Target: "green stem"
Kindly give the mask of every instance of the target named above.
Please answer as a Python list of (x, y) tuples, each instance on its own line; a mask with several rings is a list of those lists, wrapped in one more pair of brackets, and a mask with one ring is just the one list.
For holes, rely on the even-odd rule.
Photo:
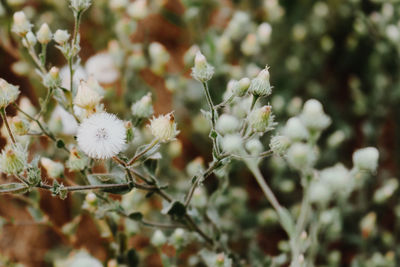
[(14, 137), (10, 127), (6, 116), (6, 112), (5, 108), (1, 108), (0, 112), (1, 114), (1, 116), (6, 126), (6, 128), (11, 139), (14, 144), (16, 143), (16, 141)]
[(158, 144), (158, 139), (154, 139), (150, 145), (145, 149), (141, 152), (133, 157), (127, 164), (127, 166), (129, 166), (133, 164), (141, 157), (151, 149), (157, 144)]

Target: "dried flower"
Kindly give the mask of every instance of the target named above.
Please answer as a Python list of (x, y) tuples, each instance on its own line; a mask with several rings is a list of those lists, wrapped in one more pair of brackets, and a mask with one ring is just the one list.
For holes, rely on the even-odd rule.
[(70, 154), (67, 163), (66, 161), (66, 166), (72, 171), (80, 171), (85, 169), (89, 162), (89, 160), (82, 152), (78, 151), (76, 147), (74, 147), (70, 150)]
[(158, 117), (153, 117), (150, 122), (150, 129), (152, 133), (157, 139), (160, 142), (167, 142), (175, 139), (176, 135), (180, 132), (176, 129), (176, 125), (173, 113), (169, 113), (165, 115), (161, 115)]

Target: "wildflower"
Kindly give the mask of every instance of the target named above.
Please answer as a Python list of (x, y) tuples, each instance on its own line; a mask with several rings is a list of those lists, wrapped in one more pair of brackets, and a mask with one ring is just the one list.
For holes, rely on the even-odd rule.
[(79, 125), (77, 133), (77, 140), (79, 148), (90, 157), (98, 159), (108, 159), (120, 153), (125, 148), (126, 134), (126, 130), (123, 121), (119, 120), (115, 115), (104, 112), (93, 115), (86, 119)]
[(201, 82), (205, 82), (209, 81), (212, 77), (214, 73), (214, 67), (208, 64), (207, 60), (203, 54), (199, 51), (196, 53), (194, 66), (192, 69), (192, 76), (197, 80)]
[(233, 88), (233, 91), (236, 96), (240, 97), (245, 95), (246, 94), (251, 83), (251, 80), (249, 78), (245, 77), (238, 81), (238, 86)]
[(32, 25), (26, 17), (25, 13), (22, 11), (17, 11), (19, 12), (15, 12), (13, 16), (13, 29), (12, 27), (13, 32), (14, 32), (21, 36), (24, 36), (31, 30), (32, 26)]
[(23, 171), (25, 167), (27, 164), (27, 153), (26, 148), (22, 147), (23, 146), (17, 143), (18, 144), (12, 144), (5, 147), (0, 155), (0, 171), (11, 175), (12, 174), (17, 174)]
[(58, 162), (56, 162), (48, 158), (44, 157), (43, 156), (40, 160), (41, 164), (45, 169), (47, 173), (50, 178), (57, 178), (63, 175), (64, 173), (64, 166), (62, 163)]
[(72, 135), (76, 134), (77, 129), (78, 125), (75, 119), (71, 113), (67, 112), (62, 106), (58, 105), (57, 105), (53, 111), (53, 112), (50, 118), (50, 122), (58, 121), (62, 124), (60, 125), (59, 126), (57, 122), (56, 125), (58, 126), (54, 127), (57, 129), (56, 132), (59, 131), (66, 135)]
[(70, 35), (67, 30), (62, 30), (58, 29), (55, 33), (54, 35), (54, 39), (56, 43), (60, 45), (64, 45), (68, 40), (70, 37)]
[(182, 246), (185, 241), (185, 230), (181, 228), (178, 228), (172, 233), (171, 238), (171, 242), (174, 246), (178, 248)]
[(37, 40), (42, 44), (46, 44), (50, 42), (52, 38), (52, 33), (47, 23), (43, 23), (45, 24), (42, 24), (39, 30), (36, 35), (37, 35)]
[(379, 152), (375, 147), (365, 147), (367, 148), (360, 149), (354, 152), (353, 155), (353, 162), (354, 166), (360, 170), (366, 170), (371, 172), (375, 172), (378, 166)]
[(152, 134), (161, 142), (167, 142), (175, 139), (176, 135), (180, 132), (176, 129), (176, 124), (172, 113), (169, 113), (165, 115), (161, 115), (157, 118), (153, 117), (153, 118), (150, 122), (150, 129)]
[(116, 10), (121, 10), (127, 7), (128, 3), (128, 1), (126, 0), (111, 0), (109, 4), (111, 9)]
[(91, 0), (70, 0), (70, 5), (73, 10), (78, 13), (78, 12), (82, 12), (89, 8), (91, 4)]
[(89, 161), (89, 160), (82, 152), (78, 151), (76, 147), (73, 147), (70, 151), (70, 153), (68, 161), (66, 162), (66, 166), (72, 171), (80, 171), (84, 169), (88, 165)]
[(235, 117), (231, 115), (227, 114), (222, 114), (218, 119), (216, 126), (217, 131), (224, 135), (224, 134), (233, 133), (238, 131), (240, 126), (239, 120)]
[(132, 18), (135, 20), (137, 20), (144, 19), (148, 14), (147, 0), (137, 0), (133, 2), (127, 7), (127, 14)]
[(250, 154), (254, 156), (258, 155), (262, 152), (264, 148), (262, 144), (259, 139), (252, 139), (248, 141), (247, 141), (245, 145), (246, 150), (250, 152)]
[(86, 71), (89, 75), (93, 75), (96, 80), (101, 84), (111, 84), (118, 80), (120, 74), (117, 68), (113, 58), (111, 54), (106, 52), (101, 52), (103, 53), (98, 53), (87, 60), (85, 66)]
[(83, 81), (81, 81), (80, 85), (79, 85), (77, 93), (74, 99), (74, 104), (81, 108), (85, 109), (89, 111), (95, 110), (96, 106), (99, 104), (103, 97), (95, 90), (90, 86), (89, 86), (87, 82)]
[(272, 28), (270, 24), (265, 22), (261, 24), (260, 24), (257, 29), (257, 38), (260, 43), (264, 45), (269, 43), (272, 31)]
[(207, 204), (207, 196), (206, 192), (203, 187), (198, 187), (194, 190), (193, 195), (192, 202), (191, 202), (193, 206), (200, 208), (204, 208)]
[[(73, 88), (76, 88), (79, 84), (81, 80), (85, 80), (89, 77), (88, 76), (85, 70), (82, 66), (77, 66), (73, 76)], [(66, 66), (63, 66), (60, 71), (61, 83), (61, 87), (62, 87), (68, 90), (71, 90), (70, 85), (70, 73), (69, 68), (66, 64)]]
[(286, 152), (290, 145), (290, 139), (286, 136), (279, 135), (271, 138), (270, 144), (270, 148), (273, 153), (280, 156), (283, 156)]
[(186, 170), (189, 176), (191, 177), (195, 176), (204, 171), (204, 159), (201, 157), (196, 157), (195, 159), (188, 163), (187, 167), (186, 165)]
[(283, 134), (289, 138), (293, 140), (304, 140), (308, 138), (309, 134), (307, 130), (298, 117), (291, 117), (286, 123), (286, 124), (283, 129)]
[(365, 216), (364, 216), (360, 222), (360, 226), (362, 235), (364, 238), (368, 238), (375, 230), (376, 232), (376, 222), (377, 216), (375, 212), (370, 212)]
[(1, 78), (0, 79), (0, 109), (7, 107), (10, 103), (12, 103), (17, 99), (20, 92), (18, 88), (18, 86), (13, 85), (9, 83), (5, 80)]
[(302, 170), (309, 168), (313, 166), (317, 158), (315, 153), (312, 148), (308, 145), (304, 143), (295, 143), (288, 149), (287, 156), (288, 163), (295, 169)]
[(320, 177), (321, 181), (325, 182), (327, 186), (328, 186), (333, 190), (339, 193), (351, 188), (350, 186), (351, 182), (350, 178), (351, 178), (349, 170), (339, 163), (332, 167), (327, 168), (323, 169), (320, 173)]
[(266, 105), (262, 107), (254, 110), (250, 113), (249, 118), (249, 124), (253, 131), (258, 132), (265, 132), (272, 129), (275, 124), (273, 121), (274, 117), (271, 113), (271, 109), (272, 107), (268, 105)]
[(320, 102), (314, 99), (310, 99), (305, 103), (301, 114), (300, 115), (300, 119), (306, 127), (312, 130), (320, 131), (326, 128), (330, 125), (331, 121), (331, 119), (324, 113), (322, 105)]
[(162, 75), (164, 73), (165, 67), (169, 60), (170, 56), (168, 52), (165, 47), (161, 44), (157, 42), (152, 42), (149, 46), (149, 54), (151, 61), (151, 70), (158, 75)]
[(323, 205), (329, 202), (332, 196), (332, 192), (328, 184), (320, 180), (318, 180), (312, 182), (309, 189), (309, 194), (310, 202), (315, 203), (319, 203)]
[(242, 151), (243, 147), (243, 142), (242, 137), (238, 134), (230, 134), (225, 136), (224, 136), (221, 143), (223, 150), (229, 153), (237, 153)]
[(217, 40), (216, 44), (217, 50), (223, 54), (228, 54), (232, 49), (232, 43), (229, 37), (229, 36), (225, 35), (220, 36)]
[(251, 56), (256, 54), (259, 53), (260, 49), (260, 47), (258, 43), (256, 35), (252, 33), (249, 33), (244, 40), (241, 45), (241, 50), (243, 54), (247, 56)]
[(19, 118), (21, 117), (16, 116), (12, 118), (11, 122), (11, 126), (13, 133), (20, 136), (25, 135), (28, 133), (29, 129), (29, 122), (24, 119)]
[(61, 80), (59, 74), (59, 69), (56, 67), (52, 67), (47, 75), (44, 76), (43, 81), (44, 85), (49, 88), (55, 88), (60, 86), (61, 82)]
[(161, 230), (156, 230), (153, 235), (151, 239), (151, 243), (155, 246), (159, 247), (163, 245), (167, 242), (167, 240), (165, 236)]
[(134, 116), (138, 118), (147, 118), (152, 115), (154, 111), (153, 108), (152, 104), (151, 93), (149, 93), (144, 96), (138, 101), (133, 104), (131, 108), (133, 116)]
[(250, 93), (257, 97), (262, 97), (270, 95), (272, 93), (272, 89), (270, 83), (270, 75), (268, 69), (268, 67), (267, 67), (260, 71), (256, 78), (253, 78), (250, 85), (249, 90)]

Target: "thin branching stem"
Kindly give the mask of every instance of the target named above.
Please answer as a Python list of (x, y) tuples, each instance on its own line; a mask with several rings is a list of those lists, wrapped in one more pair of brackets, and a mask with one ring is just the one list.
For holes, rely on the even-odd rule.
[(16, 141), (13, 135), (12, 131), (10, 127), (7, 119), (6, 112), (5, 108), (1, 108), (0, 112), (1, 114), (1, 116), (5, 124), (7, 130), (12, 142), (13, 142), (15, 145)]

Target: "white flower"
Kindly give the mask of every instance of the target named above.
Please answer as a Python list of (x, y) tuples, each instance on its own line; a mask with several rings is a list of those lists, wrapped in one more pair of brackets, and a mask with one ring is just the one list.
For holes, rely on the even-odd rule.
[(67, 42), (70, 36), (70, 35), (67, 30), (62, 30), (58, 29), (55, 33), (54, 36), (54, 40), (60, 45), (62, 45)]
[(269, 43), (272, 31), (272, 28), (270, 24), (266, 22), (263, 23), (258, 26), (257, 31), (257, 37), (259, 41), (261, 44), (265, 44)]
[(328, 186), (337, 193), (346, 192), (352, 189), (352, 182), (350, 173), (346, 167), (339, 163), (335, 165), (335, 166), (323, 169), (320, 173), (320, 177), (321, 181), (325, 182), (327, 186)]
[(300, 118), (304, 125), (311, 130), (315, 130), (320, 131), (326, 128), (330, 125), (331, 121), (331, 119), (324, 113), (322, 105), (320, 102), (314, 99), (310, 99), (305, 103), (301, 114), (300, 113)]
[(24, 170), (24, 169), (27, 164), (27, 152), (26, 148), (21, 145), (17, 143), (18, 144), (13, 144), (6, 146), (0, 155), (0, 171), (9, 174), (17, 174)]
[(127, 13), (129, 16), (135, 20), (138, 20), (143, 19), (148, 15), (147, 0), (137, 0), (132, 3), (129, 4), (127, 8)]
[(290, 139), (286, 136), (278, 135), (272, 137), (270, 143), (270, 148), (273, 153), (280, 156), (283, 156), (286, 152), (290, 145)]
[(268, 69), (268, 67), (267, 67), (260, 71), (256, 78), (253, 78), (250, 85), (249, 90), (249, 92), (255, 96), (260, 97), (268, 96), (272, 93), (272, 89), (270, 83), (270, 75)]
[(37, 35), (37, 40), (42, 44), (46, 44), (50, 42), (52, 38), (52, 33), (47, 23), (43, 23), (45, 24), (42, 24), (39, 30), (36, 35)]
[(241, 44), (241, 50), (243, 54), (247, 56), (251, 56), (259, 53), (260, 49), (260, 47), (258, 43), (256, 35), (252, 33), (249, 33)]
[(26, 34), (25, 39), (22, 40), (24, 46), (29, 47), (27, 46), (31, 46), (34, 47), (37, 42), (36, 36), (35, 36), (31, 31)]
[(81, 81), (80, 85), (79, 85), (77, 93), (74, 99), (74, 104), (81, 108), (85, 109), (88, 111), (94, 110), (97, 105), (99, 104), (103, 97), (98, 93), (98, 91), (85, 81)]
[(230, 153), (238, 153), (242, 152), (243, 148), (243, 142), (242, 137), (238, 134), (231, 134), (224, 136), (221, 141), (221, 144), (224, 151)]
[(264, 148), (262, 144), (259, 139), (252, 139), (248, 141), (247, 141), (245, 145), (246, 150), (250, 152), (250, 154), (254, 156), (258, 155), (262, 152)]
[(22, 11), (17, 11), (19, 12), (15, 12), (13, 16), (13, 29), (12, 27), (13, 32), (14, 32), (22, 36), (24, 36), (29, 32), (32, 27), (32, 25), (26, 17), (25, 13)]
[(302, 143), (296, 143), (291, 146), (287, 152), (287, 158), (289, 165), (293, 167), (294, 169), (303, 170), (313, 166), (317, 159), (317, 157), (314, 151), (308, 144)]
[(0, 79), (0, 109), (3, 108), (7, 107), (9, 104), (13, 102), (17, 99), (20, 92), (18, 88), (18, 86), (15, 86), (9, 83), (5, 80), (1, 78)]
[(365, 170), (373, 172), (376, 171), (378, 164), (379, 155), (379, 151), (374, 147), (365, 147), (367, 148), (360, 149), (354, 152), (353, 155), (353, 162), (354, 166), (361, 170)]
[(191, 75), (197, 80), (201, 82), (205, 82), (209, 81), (212, 77), (214, 73), (214, 67), (209, 64), (208, 63), (206, 57), (199, 51), (197, 51), (195, 58), (194, 66), (192, 69), (192, 73)]
[(84, 153), (93, 158), (100, 159), (105, 159), (113, 157), (122, 151), (125, 147), (126, 133), (124, 122), (118, 119), (115, 115), (104, 112), (93, 115), (83, 121), (78, 127), (77, 138), (78, 146)]
[(151, 239), (151, 242), (153, 245), (158, 247), (164, 245), (167, 241), (167, 239), (161, 230), (156, 230), (153, 235)]
[(166, 142), (174, 139), (179, 132), (176, 128), (176, 124), (172, 113), (169, 113), (165, 115), (161, 115), (157, 118), (153, 117), (153, 118), (150, 122), (150, 129), (153, 135), (161, 142)]
[(217, 131), (224, 135), (225, 134), (237, 132), (239, 129), (240, 124), (238, 119), (235, 117), (231, 115), (227, 114), (222, 114), (218, 119), (216, 125), (216, 127)]
[(115, 82), (121, 76), (116, 66), (112, 57), (109, 53), (103, 52), (95, 55), (89, 58), (86, 62), (85, 67), (86, 71), (89, 75), (93, 75), (98, 82), (102, 84), (111, 84)]
[(249, 124), (253, 131), (258, 132), (262, 132), (262, 133), (267, 131), (272, 130), (275, 124), (273, 121), (275, 116), (271, 115), (271, 111), (272, 107), (268, 105), (265, 105), (264, 107), (258, 108), (254, 110), (249, 114), (249, 119), (248, 117)]
[(307, 130), (298, 117), (292, 117), (287, 121), (285, 126), (283, 129), (283, 134), (289, 138), (293, 140), (303, 140), (308, 138), (309, 134)]
[(52, 114), (50, 120), (51, 121), (59, 119), (61, 122), (62, 129), (61, 132), (66, 135), (73, 135), (76, 133), (78, 125), (74, 117), (62, 107), (59, 105), (57, 105)]
[(134, 103), (131, 107), (132, 114), (136, 117), (141, 118), (147, 118), (152, 115), (154, 111), (153, 108), (152, 104), (151, 93), (147, 93), (149, 94), (144, 95), (140, 100)]

